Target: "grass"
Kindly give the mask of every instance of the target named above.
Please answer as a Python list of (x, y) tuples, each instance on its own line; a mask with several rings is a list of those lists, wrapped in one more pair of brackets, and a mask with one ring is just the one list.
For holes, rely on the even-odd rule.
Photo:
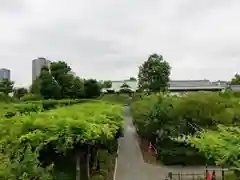
[(114, 94), (105, 94), (101, 99), (101, 100), (109, 102), (116, 104), (119, 104), (124, 105), (128, 104), (129, 100), (129, 95), (127, 94), (118, 94), (120, 95)]

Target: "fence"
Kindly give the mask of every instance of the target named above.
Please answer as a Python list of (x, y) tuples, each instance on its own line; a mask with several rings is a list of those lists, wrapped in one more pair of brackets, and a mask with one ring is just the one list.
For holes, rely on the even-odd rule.
[(210, 180), (225, 180), (225, 172), (229, 171), (228, 170), (228, 169), (221, 168), (217, 169), (210, 169), (206, 167), (206, 168), (205, 172), (201, 173), (195, 173), (193, 172), (189, 173), (185, 173), (179, 172), (177, 173), (169, 172), (165, 180)]

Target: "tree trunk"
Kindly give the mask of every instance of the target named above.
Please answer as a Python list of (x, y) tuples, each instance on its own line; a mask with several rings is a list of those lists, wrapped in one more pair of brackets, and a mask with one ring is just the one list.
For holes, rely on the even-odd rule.
[(76, 180), (80, 180), (81, 178), (80, 165), (80, 156), (81, 158), (79, 151), (76, 155)]
[(90, 156), (90, 146), (88, 145), (86, 156), (86, 166), (87, 170), (86, 168), (87, 174), (87, 180), (90, 178), (90, 171), (89, 166), (90, 168), (89, 164)]

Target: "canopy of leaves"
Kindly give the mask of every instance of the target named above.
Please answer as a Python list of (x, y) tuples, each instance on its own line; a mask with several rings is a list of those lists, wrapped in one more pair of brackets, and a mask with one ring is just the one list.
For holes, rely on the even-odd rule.
[(99, 83), (98, 84), (97, 80), (93, 79), (87, 79), (89, 80), (85, 80), (84, 83), (84, 87), (85, 97), (88, 98), (94, 98), (99, 96), (101, 92), (101, 89)]
[(52, 62), (50, 65), (50, 69), (48, 66), (44, 66), (41, 71), (40, 75), (33, 83), (30, 91), (35, 94), (39, 94), (46, 99), (53, 98), (53, 99), (68, 98), (80, 98), (84, 97), (84, 81), (82, 80), (78, 77), (73, 76), (71, 72), (71, 68), (65, 62), (61, 61), (57, 62)]
[(112, 86), (112, 81), (108, 80), (109, 81), (104, 81), (102, 85), (102, 88), (111, 88)]
[(0, 82), (0, 92), (1, 92), (7, 95), (12, 92), (13, 92), (13, 90), (14, 82), (12, 81), (7, 80), (9, 79), (1, 79)]
[(169, 79), (171, 67), (170, 66), (163, 58), (161, 55), (153, 54), (149, 56), (148, 60), (143, 63), (139, 68), (138, 81), (139, 79), (139, 89), (144, 90), (146, 90), (152, 92), (157, 92), (166, 90), (168, 86)]
[(134, 77), (130, 77), (129, 80), (133, 81), (137, 81), (138, 80)]
[(18, 98), (19, 99), (24, 96), (24, 95), (28, 93), (28, 90), (25, 88), (15, 88), (14, 91), (14, 97)]
[(220, 125), (219, 124), (217, 131), (210, 131), (212, 130), (202, 131), (201, 134), (197, 137), (189, 137), (189, 143), (198, 149), (202, 152), (207, 156), (214, 159), (218, 165), (222, 165), (233, 168), (236, 170), (240, 171), (240, 158), (239, 160), (240, 154), (240, 128), (238, 127), (228, 127)]
[(46, 70), (42, 70), (42, 71), (39, 77), (41, 81), (40, 82), (40, 94), (46, 99), (60, 99), (61, 97), (61, 86), (59, 84), (53, 77), (50, 73), (50, 72)]
[(64, 108), (60, 108), (50, 111), (41, 113), (31, 114), (28, 116), (18, 116), (8, 119), (1, 120), (0, 127), (4, 130), (0, 132), (1, 155), (0, 156), (1, 161), (0, 168), (0, 179), (7, 179), (20, 179), (26, 177), (25, 179), (32, 179), (39, 177), (38, 179), (52, 179), (51, 172), (51, 165), (47, 168), (42, 168), (40, 160), (39, 162), (40, 151), (48, 147), (49, 144), (53, 145), (56, 152), (63, 153), (70, 149), (74, 149), (77, 144), (103, 142), (114, 139), (117, 132), (122, 126), (123, 121), (122, 114), (122, 107), (118, 105), (114, 105), (101, 102), (93, 102)]
[(238, 74), (237, 73), (234, 77), (233, 79), (232, 77), (231, 84), (234, 85), (240, 85), (240, 75)]
[[(194, 136), (198, 135), (198, 132), (205, 130), (213, 130), (207, 132), (215, 132), (219, 124), (227, 126), (232, 125), (239, 125), (240, 109), (239, 99), (233, 97), (229, 98), (220, 93), (208, 93), (200, 92), (198, 93), (190, 93), (180, 97), (163, 94), (147, 96), (138, 99), (132, 103), (131, 110), (139, 134), (156, 145), (157, 149), (169, 148), (168, 145), (173, 141), (172, 138), (185, 137), (189, 135)], [(164, 153), (160, 153), (161, 156), (164, 156)], [(176, 156), (177, 159), (177, 155), (170, 157), (172, 158)], [(184, 144), (183, 147), (187, 148)], [(210, 156), (206, 157), (210, 159)], [(209, 141), (210, 146), (211, 141)]]

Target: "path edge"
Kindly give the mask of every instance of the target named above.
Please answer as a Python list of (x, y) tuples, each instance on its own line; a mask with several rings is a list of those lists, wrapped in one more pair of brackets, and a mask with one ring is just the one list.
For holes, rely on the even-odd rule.
[(120, 146), (120, 138), (118, 138), (118, 143), (117, 154), (115, 159), (115, 163), (114, 170), (113, 180), (117, 180), (116, 179), (117, 165), (119, 152)]

